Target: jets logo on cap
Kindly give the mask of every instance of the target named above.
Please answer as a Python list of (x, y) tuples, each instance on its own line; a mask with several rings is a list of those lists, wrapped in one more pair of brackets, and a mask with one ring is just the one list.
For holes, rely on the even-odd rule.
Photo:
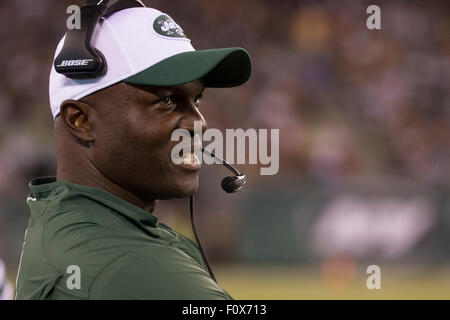
[(156, 18), (153, 24), (153, 27), (157, 34), (158, 34), (165, 37), (183, 39), (187, 39), (182, 28), (171, 18), (164, 14)]

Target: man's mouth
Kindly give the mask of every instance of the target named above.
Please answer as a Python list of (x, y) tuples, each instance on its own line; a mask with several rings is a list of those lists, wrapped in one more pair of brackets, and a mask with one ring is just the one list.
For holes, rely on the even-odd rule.
[(200, 164), (200, 160), (199, 159), (195, 153), (191, 152), (192, 153), (183, 154), (181, 155), (182, 163), (189, 164)]
[(182, 149), (180, 152), (181, 162), (180, 166), (187, 169), (192, 170), (199, 170), (201, 167), (201, 162), (195, 152), (195, 150), (201, 150), (201, 142), (200, 142), (196, 139), (194, 139), (194, 141), (191, 147), (192, 152), (186, 153), (184, 153)]

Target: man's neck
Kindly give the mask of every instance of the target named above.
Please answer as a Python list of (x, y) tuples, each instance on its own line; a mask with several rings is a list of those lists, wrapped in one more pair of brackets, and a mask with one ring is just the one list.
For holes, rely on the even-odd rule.
[(102, 175), (97, 169), (83, 169), (83, 170), (72, 168), (68, 168), (62, 165), (58, 164), (57, 171), (57, 181), (66, 181), (77, 184), (93, 187), (112, 194), (141, 208), (151, 213), (155, 212), (157, 201), (156, 199), (148, 203), (145, 202), (131, 192)]

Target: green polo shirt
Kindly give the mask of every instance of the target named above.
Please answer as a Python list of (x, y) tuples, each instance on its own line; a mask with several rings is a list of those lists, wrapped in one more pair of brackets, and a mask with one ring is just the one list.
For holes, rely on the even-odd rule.
[(30, 192), (27, 200), (31, 213), (25, 237), (17, 281), (16, 299), (196, 299), (232, 299), (224, 290), (217, 285), (208, 273), (197, 244), (158, 221), (156, 216), (114, 195), (96, 188), (76, 184), (64, 181), (56, 181), (56, 177), (40, 177), (30, 181)]

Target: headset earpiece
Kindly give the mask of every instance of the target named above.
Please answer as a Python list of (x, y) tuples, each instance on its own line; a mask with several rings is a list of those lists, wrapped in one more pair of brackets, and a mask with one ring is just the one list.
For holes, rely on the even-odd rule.
[(82, 79), (99, 77), (105, 74), (107, 70), (107, 63), (103, 54), (97, 49), (91, 46), (91, 41), (93, 33), (97, 24), (102, 17), (108, 17), (114, 13), (128, 8), (139, 7), (144, 7), (143, 2), (136, 0), (106, 0), (100, 1), (97, 5), (97, 1), (89, 0), (85, 4), (81, 9), (81, 29), (68, 30), (63, 47), (54, 63), (55, 71), (73, 79)]
[(97, 74), (99, 74), (99, 76), (106, 74), (107, 70), (107, 64), (106, 59), (102, 52), (99, 50), (95, 48), (93, 48), (94, 51), (97, 55), (97, 59), (99, 59), (99, 68)]

